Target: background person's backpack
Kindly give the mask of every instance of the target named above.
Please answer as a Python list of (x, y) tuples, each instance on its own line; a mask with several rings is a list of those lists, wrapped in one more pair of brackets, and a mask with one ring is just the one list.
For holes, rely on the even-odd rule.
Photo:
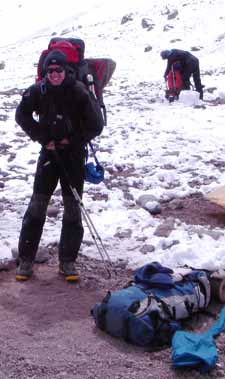
[(180, 92), (183, 88), (183, 82), (181, 72), (181, 64), (178, 62), (174, 62), (171, 67), (171, 69), (167, 77), (167, 87), (165, 97), (170, 101), (168, 102), (173, 102), (174, 100), (178, 100)]
[(44, 67), (44, 63), (48, 53), (54, 50), (60, 50), (66, 55), (68, 63), (67, 69), (70, 76), (85, 83), (95, 95), (98, 101), (103, 113), (105, 124), (107, 123), (106, 110), (103, 99), (103, 90), (111, 78), (116, 67), (116, 63), (112, 59), (106, 58), (84, 58), (85, 48), (85, 44), (83, 40), (79, 38), (69, 38), (53, 37), (48, 44), (48, 48), (41, 53), (37, 67), (37, 75), (36, 82), (40, 82), (44, 78), (46, 73)]
[(153, 262), (144, 266), (137, 270), (134, 278), (134, 282), (127, 287), (120, 290), (108, 293), (101, 303), (97, 303), (91, 311), (93, 317), (97, 326), (109, 334), (115, 337), (121, 338), (128, 342), (151, 349), (166, 344), (171, 343), (171, 339), (174, 333), (181, 328), (181, 320), (190, 317), (193, 313), (204, 309), (208, 306), (210, 299), (210, 284), (205, 272), (194, 270), (177, 281), (173, 278), (173, 271), (167, 268), (162, 266), (157, 262)]

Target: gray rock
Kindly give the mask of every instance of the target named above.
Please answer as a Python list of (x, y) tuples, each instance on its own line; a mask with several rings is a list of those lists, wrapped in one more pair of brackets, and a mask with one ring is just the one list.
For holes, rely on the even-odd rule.
[(189, 49), (192, 51), (199, 51), (203, 48), (202, 47), (194, 46)]
[(162, 249), (165, 250), (169, 249), (173, 246), (178, 244), (181, 242), (178, 240), (164, 240), (162, 243)]
[(147, 238), (146, 236), (139, 236), (141, 237), (137, 237), (136, 240), (140, 242), (145, 242)]
[(175, 28), (171, 25), (167, 25), (169, 24), (165, 25), (163, 28), (163, 31), (170, 31), (168, 30)]
[(146, 244), (142, 246), (140, 250), (141, 253), (146, 254), (150, 253), (151, 252), (155, 251), (155, 246), (150, 244)]
[(178, 12), (179, 11), (175, 10), (171, 12), (170, 12), (167, 17), (168, 21), (169, 20), (176, 18), (178, 14)]
[(68, 28), (67, 28), (63, 30), (62, 31), (60, 35), (64, 35), (69, 33), (72, 31)]
[(154, 195), (144, 194), (145, 195), (141, 195), (137, 200), (137, 204), (144, 208), (144, 207), (147, 202), (156, 201), (157, 201), (157, 199)]
[(220, 35), (219, 35), (216, 40), (216, 42), (219, 42), (223, 40), (224, 38), (225, 40), (225, 33), (224, 33)]
[(15, 260), (13, 259), (3, 258), (5, 259), (0, 259), (0, 271), (8, 271), (14, 268), (15, 264)]
[(174, 200), (170, 201), (168, 205), (170, 209), (174, 209), (172, 210), (179, 209), (183, 209), (184, 205), (183, 207), (183, 203), (182, 200), (178, 199), (172, 199)]
[(16, 155), (16, 153), (10, 153), (8, 158), (7, 161), (10, 162), (15, 159)]
[(44, 263), (48, 262), (49, 258), (50, 260), (50, 255), (48, 249), (49, 248), (44, 247), (40, 247), (38, 250), (38, 251), (35, 258), (35, 263)]
[(147, 18), (143, 18), (141, 23), (143, 28), (146, 28), (148, 31), (153, 29), (155, 25), (155, 24), (152, 20)]
[(123, 230), (116, 232), (118, 233), (115, 233), (114, 237), (116, 237), (120, 239), (129, 238), (131, 237), (132, 233), (133, 232), (129, 229), (125, 229), (127, 230)]
[(124, 24), (128, 22), (133, 20), (133, 14), (131, 13), (129, 14), (128, 14), (124, 16), (123, 17), (121, 21), (121, 24)]
[(152, 46), (149, 45), (145, 47), (144, 52), (148, 52), (152, 50)]
[(2, 61), (0, 63), (0, 70), (3, 70), (5, 67), (5, 63), (6, 62)]
[(170, 11), (168, 7), (167, 6), (161, 11), (161, 15), (166, 15), (170, 14)]
[(0, 114), (0, 121), (5, 121), (10, 117), (8, 115), (4, 114)]
[(167, 170), (173, 170), (177, 168), (173, 165), (169, 163), (168, 164), (164, 164), (161, 168)]
[(59, 208), (54, 206), (49, 206), (47, 210), (47, 216), (50, 217), (54, 218), (57, 217), (57, 216), (59, 212)]
[(201, 104), (197, 105), (199, 104), (196, 105), (192, 108), (197, 109), (206, 109), (206, 106), (203, 104)]
[(18, 248), (13, 248), (11, 249), (12, 257), (15, 259), (17, 259), (18, 255)]
[(214, 75), (214, 70), (205, 70), (204, 74), (207, 75), (211, 76)]
[(224, 233), (220, 231), (210, 230), (203, 228), (205, 227), (195, 226), (190, 226), (188, 229), (189, 232), (198, 234), (199, 238), (203, 238), (205, 234), (206, 235), (209, 236), (215, 240), (219, 240), (219, 238), (224, 236)]
[(176, 39), (173, 39), (169, 42), (173, 43), (179, 42), (183, 41), (179, 38), (175, 38)]
[[(50, 258), (50, 256), (48, 248), (44, 247), (40, 247), (38, 250), (38, 251), (35, 258), (35, 263), (46, 263)], [(13, 259), (15, 259), (15, 261), (18, 257), (18, 248), (12, 248), (11, 250)]]
[(126, 268), (128, 264), (128, 260), (122, 259), (118, 259), (116, 262), (116, 266), (120, 268), (120, 269), (124, 269)]
[(160, 214), (162, 209), (161, 208), (160, 204), (158, 202), (154, 201), (149, 201), (145, 204), (144, 209), (146, 210), (152, 214), (153, 215)]
[(218, 87), (208, 87), (206, 90), (207, 92), (211, 94), (218, 89), (216, 88)]
[(169, 218), (166, 220), (161, 224), (157, 227), (154, 233), (154, 235), (158, 236), (159, 237), (169, 237), (170, 234), (173, 229), (174, 231), (175, 221), (173, 218)]

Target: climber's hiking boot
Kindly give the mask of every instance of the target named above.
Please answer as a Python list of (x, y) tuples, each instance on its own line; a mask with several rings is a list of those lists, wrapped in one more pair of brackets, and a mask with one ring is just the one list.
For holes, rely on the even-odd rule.
[(60, 262), (59, 267), (59, 273), (64, 275), (66, 281), (71, 282), (78, 282), (80, 279), (80, 277), (78, 273), (76, 272), (74, 262)]
[(32, 266), (33, 266), (32, 262), (26, 261), (21, 260), (16, 270), (16, 280), (19, 281), (24, 281), (29, 280), (33, 273)]

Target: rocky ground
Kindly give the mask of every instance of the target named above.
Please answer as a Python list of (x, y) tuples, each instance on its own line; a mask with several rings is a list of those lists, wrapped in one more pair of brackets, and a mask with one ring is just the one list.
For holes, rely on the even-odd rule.
[[(210, 374), (201, 374), (195, 370), (184, 370), (176, 371), (172, 368), (171, 359), (171, 348), (168, 347), (160, 351), (150, 352), (117, 339), (113, 338), (96, 328), (90, 313), (92, 306), (103, 298), (107, 291), (123, 287), (132, 277), (132, 272), (121, 263), (115, 265), (116, 273), (109, 280), (101, 262), (82, 256), (78, 260), (78, 268), (81, 274), (81, 280), (79, 284), (73, 285), (66, 283), (57, 271), (57, 259), (56, 248), (49, 252), (51, 257), (47, 264), (35, 264), (34, 275), (30, 281), (22, 283), (15, 282), (15, 263), (12, 262), (0, 272), (0, 320), (1, 324), (0, 343), (0, 379), (50, 378), (103, 379), (133, 379), (150, 378), (171, 379), (178, 378), (182, 379), (197, 378), (225, 378), (225, 333), (218, 337), (216, 341), (219, 357), (216, 367)], [(165, 202), (162, 208), (162, 213), (155, 217), (174, 217), (179, 218), (188, 223), (204, 225), (221, 226), (225, 223), (225, 210), (213, 205), (199, 195), (183, 199), (183, 209), (172, 210)], [(206, 330), (214, 321), (213, 317), (201, 312), (185, 324), (185, 328), (197, 331)], [(208, 309), (217, 317), (222, 305), (213, 301)]]

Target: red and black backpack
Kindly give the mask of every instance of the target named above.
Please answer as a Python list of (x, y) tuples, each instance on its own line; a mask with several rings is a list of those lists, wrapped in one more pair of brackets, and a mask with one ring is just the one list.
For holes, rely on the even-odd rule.
[(68, 66), (67, 68), (70, 75), (76, 79), (85, 83), (94, 93), (103, 112), (105, 123), (107, 122), (105, 106), (103, 100), (103, 90), (111, 78), (116, 67), (116, 63), (112, 59), (106, 58), (84, 58), (85, 48), (85, 44), (83, 40), (79, 38), (69, 38), (54, 37), (50, 41), (47, 49), (42, 51), (37, 67), (37, 75), (36, 82), (40, 82), (45, 77), (46, 73), (44, 67), (44, 63), (48, 53), (54, 50), (60, 50), (67, 56)]
[(167, 77), (167, 86), (166, 93), (165, 97), (171, 102), (175, 100), (178, 100), (180, 92), (183, 88), (183, 83), (181, 71), (181, 66), (180, 62), (174, 62), (171, 67), (171, 69)]

